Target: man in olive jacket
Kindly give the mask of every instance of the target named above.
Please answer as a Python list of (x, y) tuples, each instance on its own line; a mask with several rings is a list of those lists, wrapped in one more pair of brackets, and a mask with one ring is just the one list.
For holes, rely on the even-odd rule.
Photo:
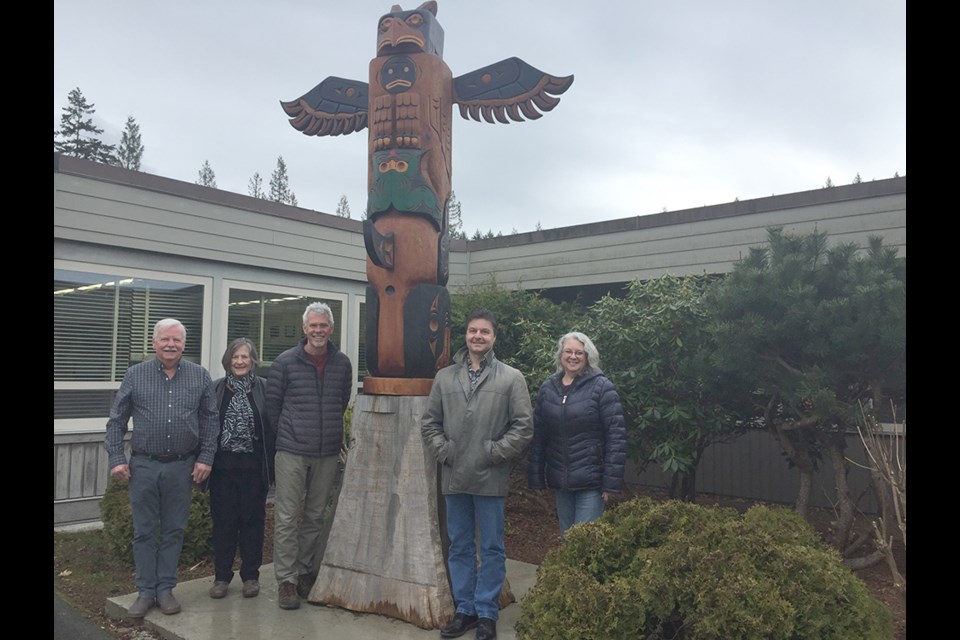
[[(334, 326), (332, 311), (328, 305), (315, 301), (307, 307), (303, 316), (303, 337), (296, 346), (282, 353), (274, 360), (268, 375), (266, 400), (269, 422), (276, 435), (274, 525), (274, 565), (278, 588), (278, 606), (283, 609), (298, 609), (300, 604), (299, 598), (307, 598), (317, 576), (322, 558), (318, 552), (324, 510), (336, 478), (343, 439), (343, 415), (348, 406), (354, 384), (351, 362), (330, 339)], [(297, 517), (302, 502), (303, 506), (302, 521), (298, 528)]]
[[(504, 502), (509, 490), (511, 468), (532, 439), (532, 408), (525, 380), (519, 371), (497, 360), (491, 350), (496, 340), (497, 320), (489, 310), (477, 309), (467, 317), (466, 346), (453, 357), (455, 363), (437, 372), (421, 424), (421, 433), (425, 445), (441, 465), (441, 483), (446, 505), (447, 525), (450, 541), (448, 564), (453, 594), (456, 604), (456, 616), (440, 631), (443, 638), (458, 637), (475, 626), (477, 640), (491, 640), (496, 637), (496, 622), (499, 616), (499, 596), (506, 575), (504, 540)], [(479, 532), (480, 555), (478, 567), (475, 530)]]

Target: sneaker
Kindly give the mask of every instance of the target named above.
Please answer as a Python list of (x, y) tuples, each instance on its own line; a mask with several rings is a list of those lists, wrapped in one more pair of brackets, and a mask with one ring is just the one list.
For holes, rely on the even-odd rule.
[(317, 578), (316, 574), (308, 573), (310, 574), (301, 574), (298, 579), (296, 587), (297, 595), (302, 598), (307, 599)]
[(244, 598), (249, 598), (256, 597), (260, 591), (260, 585), (259, 581), (255, 579), (243, 581), (242, 590), (242, 594)]
[(473, 615), (468, 615), (457, 612), (453, 620), (440, 630), (440, 636), (443, 638), (453, 638), (461, 636), (468, 630), (477, 626), (478, 622), (477, 616)]
[(132, 605), (128, 608), (127, 615), (128, 618), (138, 619), (142, 619), (146, 614), (155, 604), (155, 598), (139, 595)]
[(291, 610), (300, 608), (300, 601), (297, 592), (297, 586), (291, 582), (283, 582), (279, 584), (278, 593), (278, 604), (281, 609)]
[(495, 640), (497, 636), (496, 633), (496, 621), (489, 618), (479, 618), (475, 636), (477, 640)]
[(209, 596), (214, 599), (222, 599), (227, 595), (229, 583), (226, 581), (215, 581), (209, 591)]
[(176, 614), (181, 611), (181, 607), (179, 603), (173, 595), (171, 591), (165, 591), (157, 595), (157, 604), (162, 614), (169, 615)]

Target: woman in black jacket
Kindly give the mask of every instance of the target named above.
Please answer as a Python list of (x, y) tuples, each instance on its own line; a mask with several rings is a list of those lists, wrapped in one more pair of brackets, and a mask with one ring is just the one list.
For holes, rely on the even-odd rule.
[(613, 384), (599, 368), (599, 354), (591, 340), (580, 332), (570, 332), (559, 339), (555, 356), (557, 371), (542, 384), (538, 392), (534, 409), (534, 435), (528, 458), (528, 485), (533, 490), (554, 488), (561, 536), (574, 524), (591, 521), (600, 517), (611, 494), (622, 491), (626, 453), (626, 430), (620, 398)]
[(220, 413), (220, 434), (209, 485), (214, 544), (215, 580), (209, 592), (211, 598), (225, 598), (232, 576), (235, 555), (239, 547), (241, 563), (239, 572), (242, 583), (242, 595), (247, 598), (257, 596), (260, 590), (259, 575), (264, 541), (265, 502), (272, 476), (274, 448), (272, 431), (268, 424), (265, 396), (266, 381), (253, 373), (259, 361), (255, 345), (248, 338), (237, 338), (228, 345), (221, 361), (228, 375), (212, 382)]

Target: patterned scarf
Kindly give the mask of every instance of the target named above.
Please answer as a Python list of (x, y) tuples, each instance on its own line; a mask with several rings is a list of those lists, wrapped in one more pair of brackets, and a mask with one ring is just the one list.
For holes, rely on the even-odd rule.
[(248, 395), (256, 376), (251, 373), (246, 376), (238, 378), (231, 374), (227, 377), (227, 383), (234, 392), (227, 407), (224, 417), (220, 440), (220, 450), (237, 453), (254, 453), (253, 441), (255, 432), (254, 414)]

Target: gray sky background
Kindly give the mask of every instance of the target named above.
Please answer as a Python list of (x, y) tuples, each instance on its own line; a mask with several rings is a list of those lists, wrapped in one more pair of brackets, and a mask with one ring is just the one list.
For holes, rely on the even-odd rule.
[[(604, 3), (533, 0), (438, 0), (438, 19), (445, 32), (444, 59), (456, 77), (513, 55), (554, 76), (576, 75), (557, 108), (538, 120), (504, 125), (462, 119), (454, 106), (453, 145), (453, 189), (462, 205), (465, 231), (519, 232), (642, 215), (821, 188), (829, 177), (836, 184), (906, 175), (906, 0), (609, 0)], [(296, 98), (330, 75), (366, 81), (375, 49), (377, 20), (393, 6), (385, 0), (164, 0), (54, 0), (54, 129), (75, 86), (96, 109), (95, 121), (107, 143), (118, 143), (128, 114), (137, 119), (145, 147), (143, 171), (193, 183), (205, 159), (210, 161), (220, 189), (246, 194), (250, 178), (258, 171), (266, 187), (280, 155), (287, 164), (291, 185), (302, 207), (332, 214), (344, 194), (356, 220), (365, 208), (367, 131), (336, 137), (308, 137), (293, 129), (278, 102)]]

